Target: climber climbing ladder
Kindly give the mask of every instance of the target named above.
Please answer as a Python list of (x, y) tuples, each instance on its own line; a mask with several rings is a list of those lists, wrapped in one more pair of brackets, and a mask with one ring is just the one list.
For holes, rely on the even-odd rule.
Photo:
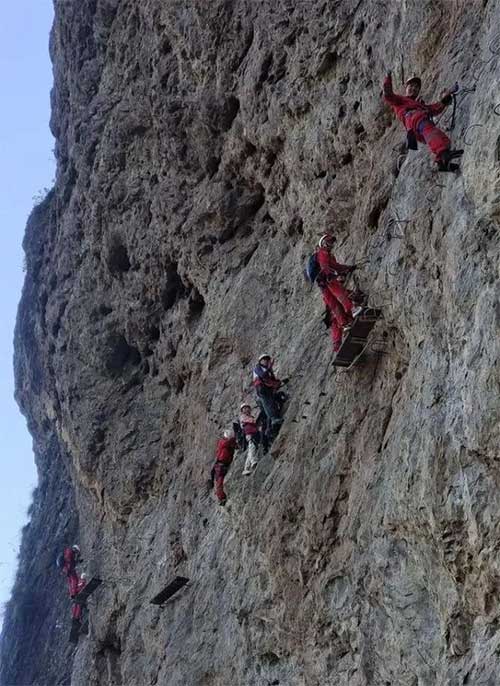
[(375, 324), (381, 315), (381, 309), (366, 308), (356, 319), (354, 324), (342, 342), (341, 346), (333, 361), (334, 366), (350, 369), (358, 361), (365, 351), (368, 345), (368, 337)]

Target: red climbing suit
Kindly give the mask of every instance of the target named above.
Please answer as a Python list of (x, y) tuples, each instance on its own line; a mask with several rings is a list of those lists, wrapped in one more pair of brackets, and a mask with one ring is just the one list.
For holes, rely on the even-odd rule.
[[(82, 615), (82, 606), (74, 602), (71, 609), (71, 614), (73, 619), (80, 620)], [(85, 587), (87, 583), (85, 579), (81, 579), (77, 577), (76, 592), (74, 595), (76, 595), (82, 591)]]
[(80, 580), (76, 571), (76, 564), (77, 560), (75, 551), (70, 547), (64, 548), (62, 573), (67, 576), (69, 595), (73, 598), (78, 592), (78, 584)]
[(234, 456), (234, 452), (236, 448), (236, 439), (234, 438), (223, 438), (218, 441), (216, 449), (216, 462), (213, 469), (213, 474), (215, 485), (215, 493), (219, 501), (226, 501), (226, 495), (224, 491), (224, 480)]
[(343, 327), (352, 321), (352, 311), (354, 306), (347, 291), (335, 277), (346, 273), (350, 270), (349, 266), (338, 263), (333, 255), (332, 256), (326, 247), (317, 249), (317, 258), (320, 269), (320, 273), (317, 280), (320, 287), (324, 302), (331, 314), (331, 334), (335, 351), (340, 346), (342, 339)]
[(398, 118), (404, 125), (407, 131), (412, 131), (419, 142), (427, 144), (436, 157), (436, 161), (440, 160), (442, 153), (450, 148), (451, 141), (442, 130), (435, 126), (431, 118), (441, 113), (449, 103), (449, 99), (445, 98), (439, 102), (426, 105), (423, 100), (400, 95), (394, 93), (391, 76), (387, 75), (383, 83), (384, 99), (392, 108)]

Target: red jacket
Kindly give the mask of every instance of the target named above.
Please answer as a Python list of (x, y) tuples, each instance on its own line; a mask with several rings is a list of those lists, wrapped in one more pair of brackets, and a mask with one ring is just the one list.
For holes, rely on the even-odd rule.
[(247, 414), (241, 413), (240, 415), (239, 422), (245, 436), (251, 436), (260, 432), (257, 426), (257, 421), (251, 414)]
[(431, 117), (440, 114), (446, 107), (448, 103), (446, 100), (430, 104), (426, 104), (421, 98), (415, 99), (394, 93), (391, 76), (387, 75), (383, 84), (384, 99), (391, 107), (400, 121), (402, 121), (406, 129), (412, 129), (410, 121), (411, 117), (406, 117), (407, 113), (418, 111)]
[(234, 452), (236, 448), (236, 438), (222, 438), (217, 442), (216, 453), (216, 457), (217, 461), (226, 464), (231, 464), (234, 456)]
[(321, 271), (321, 275), (325, 277), (333, 276), (347, 272), (350, 268), (349, 266), (338, 263), (333, 255), (332, 255), (327, 248), (319, 248), (316, 254)]

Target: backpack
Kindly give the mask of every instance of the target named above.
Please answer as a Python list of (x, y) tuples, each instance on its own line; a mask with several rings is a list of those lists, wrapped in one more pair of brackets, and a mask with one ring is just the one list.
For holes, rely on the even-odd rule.
[(313, 253), (308, 259), (304, 270), (304, 274), (306, 279), (310, 284), (314, 284), (320, 272), (320, 268), (317, 257), (317, 253)]
[(246, 450), (246, 441), (244, 433), (242, 428), (239, 422), (233, 422), (233, 429), (235, 433), (236, 441), (238, 449), (242, 451)]

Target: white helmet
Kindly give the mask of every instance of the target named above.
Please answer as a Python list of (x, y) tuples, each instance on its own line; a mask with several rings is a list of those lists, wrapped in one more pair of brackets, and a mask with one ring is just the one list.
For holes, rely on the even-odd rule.
[(247, 402), (243, 402), (240, 406), (240, 411), (241, 411), (246, 407), (248, 407), (251, 411), (251, 404)]
[(226, 429), (225, 431), (224, 429), (223, 436), (224, 438), (229, 439), (234, 438), (235, 435), (233, 429)]
[(72, 546), (72, 550), (76, 553), (80, 554), (80, 547), (76, 544)]
[(265, 358), (272, 359), (272, 356), (270, 354), (266, 353), (265, 354), (261, 354), (258, 359), (259, 363), (260, 363), (261, 360)]
[(82, 573), (80, 576), (80, 579), (85, 581), (87, 579), (87, 575), (86, 573)]
[(320, 239), (318, 243), (318, 247), (320, 248), (327, 247), (331, 247), (335, 241), (334, 237), (330, 234), (324, 234)]

